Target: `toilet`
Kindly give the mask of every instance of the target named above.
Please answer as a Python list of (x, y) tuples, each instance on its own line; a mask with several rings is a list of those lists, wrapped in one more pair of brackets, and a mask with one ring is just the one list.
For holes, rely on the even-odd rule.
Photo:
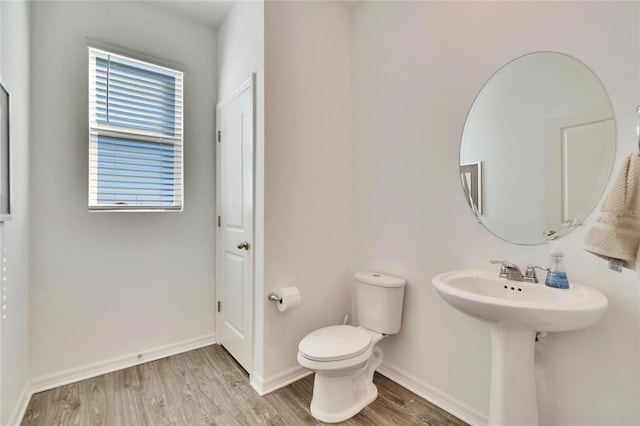
[(315, 372), (313, 395), (310, 408), (311, 413), (317, 420), (327, 423), (338, 423), (346, 420), (355, 415), (376, 399), (378, 393), (373, 381), (373, 373), (381, 365), (383, 357), (382, 350), (377, 344), (388, 335), (398, 333), (401, 325), (404, 292), (406, 280), (392, 276), (371, 272), (360, 272), (355, 274), (356, 286), (356, 304), (360, 325), (357, 327), (349, 325), (336, 325), (322, 328), (312, 332), (300, 341), (297, 359), (300, 365)]

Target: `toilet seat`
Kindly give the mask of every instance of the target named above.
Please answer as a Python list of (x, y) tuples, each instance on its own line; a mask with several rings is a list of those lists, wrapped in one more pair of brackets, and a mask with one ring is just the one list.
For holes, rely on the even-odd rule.
[(368, 351), (372, 345), (372, 335), (360, 328), (347, 325), (338, 325), (319, 329), (311, 333), (301, 340), (299, 347), (299, 354), (308, 360), (322, 362), (327, 362), (344, 360), (354, 358)]

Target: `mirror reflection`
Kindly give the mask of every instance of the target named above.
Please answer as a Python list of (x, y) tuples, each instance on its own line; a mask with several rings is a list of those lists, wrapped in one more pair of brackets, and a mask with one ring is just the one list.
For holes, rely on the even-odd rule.
[(460, 150), (460, 173), (463, 192), (472, 210), (482, 224), (501, 239), (520, 244), (538, 244), (565, 234), (583, 221), (597, 203), (605, 188), (612, 168), (615, 150), (615, 125), (613, 112), (607, 93), (596, 75), (582, 63), (567, 55), (551, 52), (538, 52), (523, 56), (505, 65), (486, 83), (472, 105), (464, 127)]

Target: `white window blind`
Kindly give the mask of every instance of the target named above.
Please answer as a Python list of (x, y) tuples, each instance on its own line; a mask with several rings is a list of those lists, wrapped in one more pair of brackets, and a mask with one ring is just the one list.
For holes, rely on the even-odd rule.
[(94, 48), (89, 48), (89, 210), (183, 210), (183, 72), (173, 70)]

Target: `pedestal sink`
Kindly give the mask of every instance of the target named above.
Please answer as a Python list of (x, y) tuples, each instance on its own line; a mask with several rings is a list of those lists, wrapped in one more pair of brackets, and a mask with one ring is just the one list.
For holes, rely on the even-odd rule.
[(440, 274), (433, 278), (433, 284), (443, 299), (456, 309), (490, 325), (492, 345), (492, 362), (489, 425), (510, 426), (516, 425), (533, 426), (538, 424), (534, 357), (534, 347), (536, 332), (556, 332), (578, 330), (595, 324), (603, 317), (608, 305), (608, 299), (599, 291), (580, 284), (572, 283), (569, 289), (558, 289), (539, 284), (512, 281), (497, 277), (497, 272), (478, 270), (460, 270)]

